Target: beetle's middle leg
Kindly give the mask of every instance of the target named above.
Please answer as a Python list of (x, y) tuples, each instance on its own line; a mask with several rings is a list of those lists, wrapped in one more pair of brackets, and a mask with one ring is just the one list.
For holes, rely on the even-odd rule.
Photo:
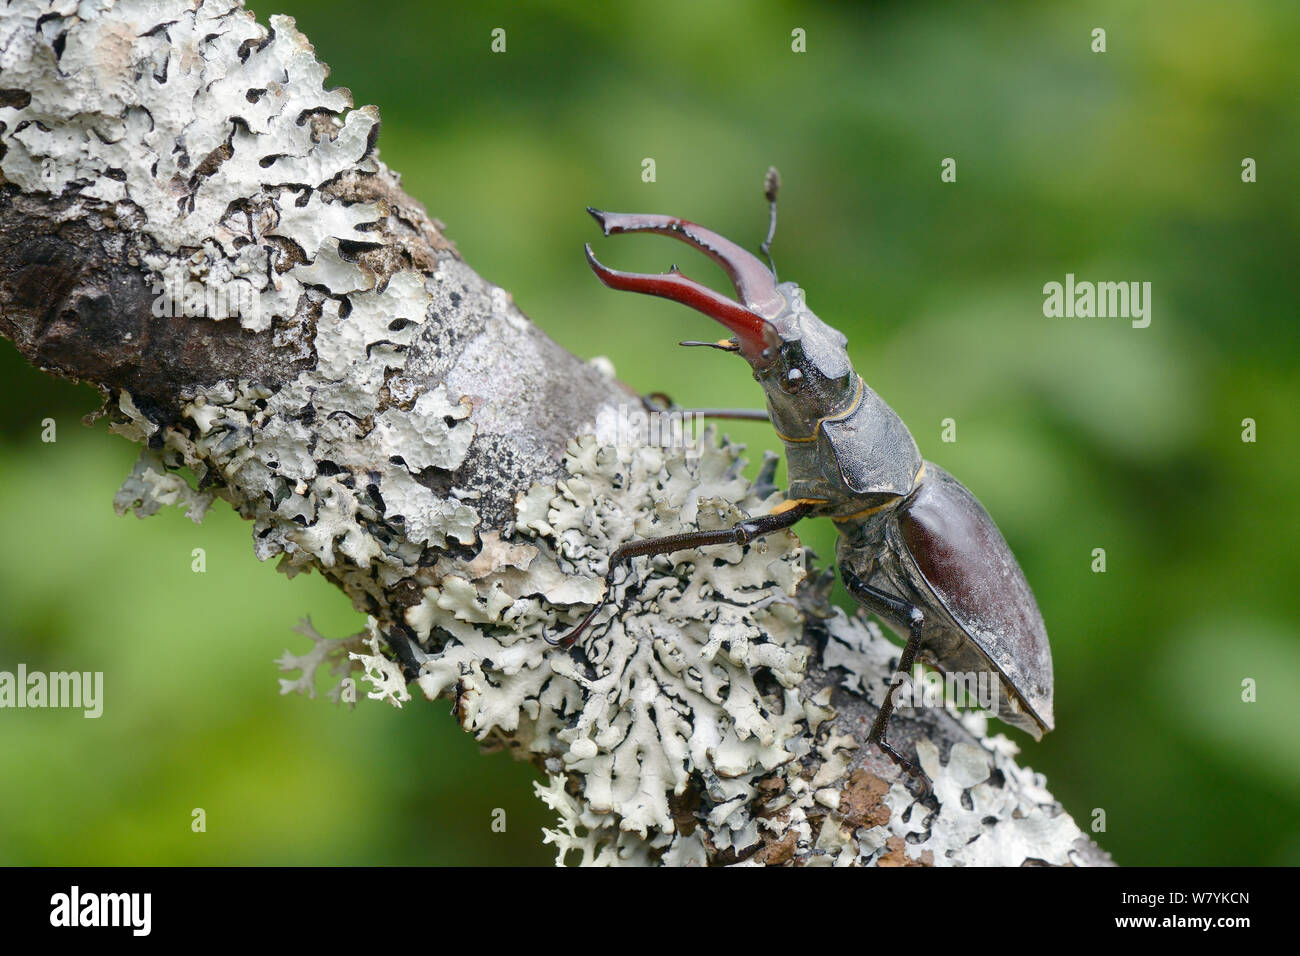
[(655, 392), (643, 397), (642, 401), (649, 413), (669, 413), (681, 415), (696, 415), (708, 418), (769, 422), (770, 417), (766, 409), (723, 408), (684, 408), (677, 405), (665, 392)]
[(901, 655), (894, 679), (882, 703), (867, 739), (869, 744), (874, 743), (900, 767), (913, 775), (920, 775), (918, 768), (903, 757), (886, 742), (885, 733), (894, 709), (894, 696), (911, 670), (920, 647), (925, 617), (918, 608), (903, 599), (866, 584), (846, 566), (841, 565), (840, 571), (843, 582), (853, 597), (869, 610), (889, 620), (907, 624), (910, 635)]
[(610, 556), (605, 577), (606, 593), (577, 626), (559, 638), (544, 637), (553, 646), (571, 646), (592, 622), (598, 612), (609, 600), (614, 589), (613, 578), (618, 566), (636, 557), (667, 554), (683, 550), (726, 544), (745, 544), (772, 533), (789, 527), (808, 515), (815, 506), (811, 501), (796, 500), (788, 501), (769, 514), (745, 520), (730, 528), (714, 531), (697, 531), (635, 541), (621, 546)]

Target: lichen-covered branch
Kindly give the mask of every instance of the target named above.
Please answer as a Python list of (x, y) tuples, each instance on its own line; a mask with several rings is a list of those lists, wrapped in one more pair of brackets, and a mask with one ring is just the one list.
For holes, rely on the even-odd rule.
[(711, 437), (702, 447), (662, 448), (614, 440), (619, 405), (636, 402), (607, 369), (567, 355), (514, 308), (507, 293), (477, 275), (377, 156), (378, 113), (323, 85), (327, 72), (289, 18), (273, 17), (268, 30), (232, 0), (12, 0), (0, 9), (0, 330), (36, 366), (101, 387), (112, 430), (145, 446), (115, 505), (145, 515), (165, 504), (182, 504), (196, 521), (219, 498), (252, 522), (255, 555), (291, 574), (314, 569), (339, 585), (369, 620), (363, 635), (330, 641), (305, 627), (316, 648), (283, 658), (284, 690), (310, 690), (318, 667), (365, 676), (375, 699), (450, 698), (466, 731), (532, 759), (549, 775), (539, 794), (559, 815), (547, 837), (567, 863), (1067, 864), (1105, 860), (1001, 737), (987, 737), (981, 720), (935, 709), (902, 712), (891, 733), (915, 749), (934, 786), (927, 793), (861, 744), (898, 651), (869, 624), (831, 610), (795, 536), (633, 563), (600, 625), (570, 651), (541, 639), (573, 622), (603, 594), (607, 554), (631, 538), (726, 525), (780, 502), (769, 481), (744, 478), (737, 448)]

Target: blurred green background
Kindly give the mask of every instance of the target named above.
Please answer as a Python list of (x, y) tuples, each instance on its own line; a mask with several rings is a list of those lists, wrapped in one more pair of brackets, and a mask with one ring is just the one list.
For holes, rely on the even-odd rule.
[[(799, 281), (819, 316), (846, 332), (857, 368), (909, 423), (924, 454), (959, 476), (992, 512), (1023, 565), (1049, 626), (1055, 659), (1057, 731), (1022, 752), (1084, 828), (1104, 809), (1102, 843), (1123, 864), (1300, 864), (1300, 643), (1297, 639), (1297, 300), (1300, 6), (1294, 3), (816, 4), (666, 2), (630, 5), (254, 0), (257, 15), (293, 14), (338, 83), (383, 111), (380, 151), (483, 275), (507, 287), (533, 320), (579, 356), (608, 355), (626, 382), (695, 405), (756, 405), (760, 396), (741, 360), (672, 343), (719, 334), (706, 319), (676, 305), (607, 291), (589, 274), (580, 250), (587, 239), (616, 267), (660, 271), (671, 262), (724, 289), (722, 273), (700, 255), (653, 236), (602, 242), (582, 206), (686, 215), (754, 247), (767, 224), (760, 179), (776, 163), (785, 178), (775, 255), (782, 278)], [(105, 717), (53, 710), (0, 712), (0, 863), (549, 863), (539, 830), (552, 818), (530, 792), (534, 771), (501, 754), (482, 756), (441, 704), (414, 701), (402, 712), (364, 699), (355, 712), (277, 692), (275, 657), (308, 643), (290, 630), (308, 612), (323, 633), (342, 637), (362, 625), (346, 600), (314, 574), (289, 581), (252, 558), (250, 528), (221, 505), (198, 527), (175, 511), (144, 521), (113, 516), (110, 502), (136, 448), (76, 419), (96, 404), (90, 390), (45, 378), (0, 344), (0, 669), (107, 671)], [(1082, 280), (1152, 282), (1152, 322), (1044, 318), (1042, 286), (1070, 272)], [(757, 461), (776, 440), (764, 425), (734, 425)], [(807, 523), (803, 536), (823, 557), (833, 553), (833, 527)], [(191, 808), (207, 809), (207, 833), (190, 832)], [(190, 572), (192, 548), (207, 549), (207, 574)], [(39, 441), (44, 417), (58, 419), (58, 442)], [(489, 52), (492, 28), (506, 29), (507, 53)], [(1243, 157), (1258, 161), (1258, 183), (1241, 182)], [(943, 158), (957, 159), (957, 182), (939, 181)], [(940, 441), (941, 420), (956, 419), (957, 442)], [(1091, 572), (1093, 548), (1106, 549), (1107, 573)], [(1257, 681), (1258, 702), (1242, 703), (1242, 679)], [(1095, 27), (1107, 30), (1107, 53), (1090, 51)], [(806, 30), (807, 53), (791, 52), (792, 29)], [(1256, 420), (1258, 442), (1241, 441), (1243, 418)], [(492, 809), (507, 810), (506, 833), (492, 832)], [(656, 160), (656, 183), (641, 181), (645, 157)]]

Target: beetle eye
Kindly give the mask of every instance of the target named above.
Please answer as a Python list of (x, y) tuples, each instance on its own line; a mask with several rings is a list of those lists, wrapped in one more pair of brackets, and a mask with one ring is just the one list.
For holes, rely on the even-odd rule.
[(803, 386), (803, 373), (797, 368), (790, 368), (781, 381), (781, 388), (788, 393), (792, 393), (797, 391)]

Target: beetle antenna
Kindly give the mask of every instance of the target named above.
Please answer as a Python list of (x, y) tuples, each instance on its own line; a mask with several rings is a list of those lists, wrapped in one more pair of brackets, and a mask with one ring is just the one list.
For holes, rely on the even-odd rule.
[(766, 238), (760, 246), (761, 251), (767, 259), (774, 278), (777, 274), (770, 248), (775, 233), (777, 222), (777, 198), (780, 186), (780, 176), (776, 166), (771, 166), (767, 171), (764, 182), (764, 194), (769, 203), (770, 215), (768, 232)]
[(688, 340), (677, 343), (681, 346), (694, 347), (709, 347), (728, 352), (735, 352), (739, 351), (739, 345), (733, 340), (729, 339), (725, 339), (714, 342)]

